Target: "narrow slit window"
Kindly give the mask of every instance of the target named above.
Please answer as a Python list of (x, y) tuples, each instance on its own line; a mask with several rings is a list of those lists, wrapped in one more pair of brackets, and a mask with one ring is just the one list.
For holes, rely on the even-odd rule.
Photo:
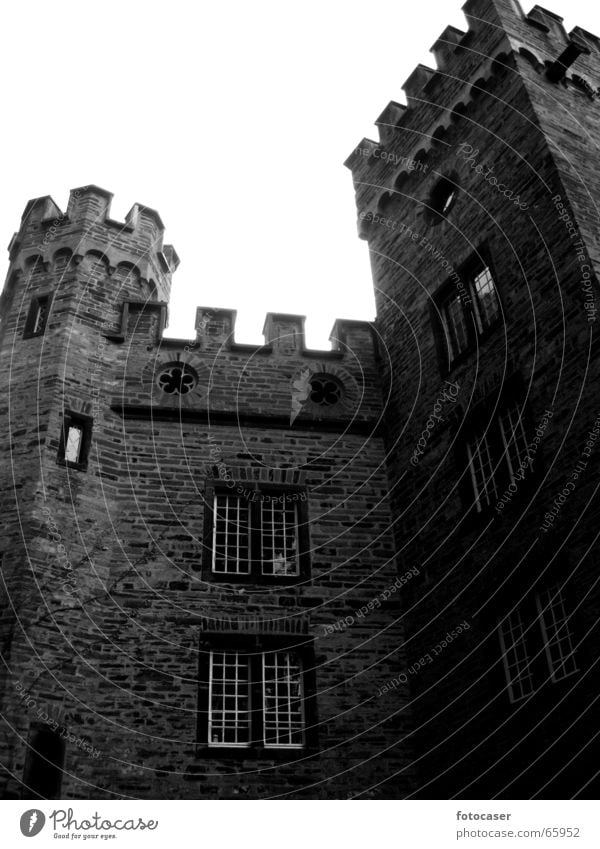
[(65, 450), (65, 460), (75, 463), (80, 463), (81, 452), (83, 441), (83, 427), (77, 424), (68, 424), (67, 435)]
[(86, 416), (73, 413), (65, 413), (64, 415), (57, 462), (81, 470), (86, 469), (91, 441), (92, 419)]
[(32, 299), (26, 321), (24, 335), (26, 337), (30, 337), (44, 335), (50, 309), (51, 299), (50, 295), (36, 296)]

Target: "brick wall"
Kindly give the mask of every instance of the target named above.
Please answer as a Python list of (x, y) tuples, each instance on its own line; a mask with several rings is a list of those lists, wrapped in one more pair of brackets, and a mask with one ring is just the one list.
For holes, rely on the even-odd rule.
[[(592, 52), (577, 59), (564, 82), (552, 83), (544, 72), (564, 50), (568, 39), (558, 20), (537, 7), (527, 19), (509, 0), (486, 0), (465, 4), (470, 29), (465, 35), (449, 27), (435, 47), (440, 69), (417, 69), (405, 84), (408, 110), (391, 103), (382, 115), (379, 142), (363, 140), (348, 161), (356, 184), (360, 234), (369, 242), (389, 405), (386, 418), (399, 562), (422, 564), (422, 582), (411, 586), (411, 603), (406, 613), (408, 662), (423, 664), (407, 676), (415, 702), (419, 794), (468, 797), (590, 794), (595, 773), (590, 707), (599, 693), (594, 644), (598, 609), (595, 562), (598, 452), (594, 452), (550, 532), (541, 531), (547, 511), (570, 478), (598, 415), (597, 353), (587, 300), (597, 300), (597, 214), (594, 206), (598, 152), (591, 141), (600, 106), (572, 85), (572, 73), (597, 79), (598, 40), (578, 31)], [(533, 429), (549, 409), (554, 411), (532, 471), (509, 507), (478, 517), (469, 508), (469, 470), (460, 449), (466, 439), (468, 417), (484, 399), (498, 404), (509, 377), (516, 374), (522, 381), (526, 415)], [(580, 672), (556, 686), (549, 681), (527, 703), (509, 704), (496, 626), (523, 598), (559, 582), (569, 599)], [(477, 253), (491, 267), (502, 300), (502, 321), (449, 373), (440, 363), (440, 335), (435, 296), (452, 273), (444, 261), (458, 269)], [(582, 288), (582, 265), (553, 199), (558, 193), (580, 232), (590, 271), (591, 297)], [(459, 186), (457, 196), (447, 216), (431, 216), (432, 192), (443, 175)], [(464, 619), (470, 625), (436, 655), (432, 649)], [(447, 381), (456, 397), (442, 402), (442, 422), (430, 419)], [(503, 195), (485, 177), (490, 168), (507, 190)], [(425, 448), (417, 464), (410, 461), (426, 429)], [(406, 167), (412, 161), (428, 167)]]

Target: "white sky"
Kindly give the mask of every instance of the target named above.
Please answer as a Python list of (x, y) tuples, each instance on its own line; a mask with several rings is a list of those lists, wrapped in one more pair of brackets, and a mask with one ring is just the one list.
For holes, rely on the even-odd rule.
[[(390, 99), (405, 102), (401, 86), (417, 63), (434, 64), (428, 50), (447, 24), (466, 28), (459, 1), (355, 0), (261, 0), (221, 2), (105, 0), (101, 3), (37, 1), (3, 3), (0, 54), (4, 117), (0, 237), (7, 245), (28, 198), (50, 194), (64, 211), (69, 189), (92, 182), (114, 193), (112, 217), (121, 220), (135, 201), (157, 208), (167, 228), (165, 242), (174, 244), (182, 263), (174, 277), (169, 334), (192, 338), (195, 307), (200, 305), (238, 309), (237, 342), (259, 342), (267, 310), (307, 314), (307, 344), (329, 349), (328, 335), (335, 317), (373, 319), (374, 309), (367, 245), (357, 239), (352, 175), (341, 164), (364, 136), (378, 138), (373, 123)], [(588, 0), (548, 0), (549, 9), (564, 16), (567, 29), (577, 25), (600, 35), (600, 7)]]

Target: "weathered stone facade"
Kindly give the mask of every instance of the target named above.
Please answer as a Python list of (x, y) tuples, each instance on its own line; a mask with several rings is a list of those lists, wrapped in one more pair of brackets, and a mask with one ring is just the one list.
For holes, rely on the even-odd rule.
[[(600, 400), (597, 336), (599, 225), (597, 208), (600, 59), (600, 39), (577, 27), (567, 36), (560, 17), (537, 6), (526, 16), (514, 0), (470, 0), (463, 6), (470, 28), (464, 33), (449, 26), (433, 48), (438, 70), (419, 66), (406, 82), (407, 108), (391, 102), (379, 119), (380, 141), (363, 140), (347, 161), (355, 181), (360, 235), (369, 242), (377, 304), (377, 324), (389, 402), (386, 419), (399, 568), (403, 562), (421, 564), (421, 580), (412, 584), (404, 621), (414, 716), (418, 793), (423, 796), (468, 798), (597, 795), (596, 701), (600, 692), (597, 665), (598, 620), (597, 531)], [(561, 677), (536, 671), (545, 659), (543, 644), (524, 669), (525, 678), (535, 666), (536, 684), (528, 698), (509, 700), (498, 626), (557, 586), (564, 597), (572, 643), (577, 670)], [(508, 396), (519, 405), (533, 458), (522, 481), (502, 487), (487, 509), (477, 509), (472, 476), (483, 451), (472, 434), (491, 433)], [(490, 268), (499, 298), (501, 317), (484, 332), (473, 322), (468, 349), (449, 363), (445, 326), (451, 297), (461, 297), (460, 314), (475, 315), (463, 296), (472, 268)], [(437, 654), (432, 649), (463, 620), (469, 625)], [(526, 621), (532, 635), (542, 621), (539, 609)], [(458, 397), (440, 402), (448, 384)], [(506, 462), (498, 454), (496, 470)]]
[[(468, 0), (466, 33), (449, 26), (433, 47), (438, 70), (418, 66), (404, 85), (408, 106), (390, 103), (378, 120), (380, 141), (363, 140), (347, 161), (355, 181), (360, 235), (369, 242), (377, 304), (377, 323), (337, 321), (330, 351), (306, 350), (301, 316), (268, 314), (263, 347), (236, 344), (234, 311), (200, 307), (192, 341), (164, 337), (171, 278), (179, 262), (156, 212), (135, 205), (124, 224), (109, 220), (110, 194), (92, 186), (73, 191), (64, 216), (49, 197), (30, 201), (9, 250), (11, 263), (1, 305), (3, 471), (0, 706), (0, 790), (5, 797), (27, 796), (36, 727), (68, 737), (60, 795), (67, 798), (257, 798), (546, 797), (597, 796), (597, 525), (600, 412), (597, 332), (599, 250), (597, 132), (600, 126), (600, 40), (578, 27), (567, 35), (558, 16), (537, 6), (526, 16), (515, 0)], [(259, 653), (274, 645), (298, 648), (305, 663), (306, 744), (293, 752), (262, 747), (227, 751), (206, 739), (207, 655), (223, 644)], [(254, 513), (265, 498), (297, 498), (303, 566), (299, 576), (224, 581), (212, 568), (215, 493), (236, 491)], [(68, 422), (80, 422), (86, 462), (65, 463)], [(496, 300), (472, 288), (483, 268), (492, 277)], [(450, 306), (467, 322), (449, 329)], [(517, 409), (519, 425), (501, 423)]]
[[(179, 261), (173, 247), (162, 247), (163, 226), (156, 212), (136, 205), (123, 224), (109, 220), (110, 195), (94, 186), (73, 191), (65, 216), (48, 197), (29, 202), (10, 248), (11, 263), (2, 303), (3, 431), (1, 763), (3, 797), (29, 796), (37, 728), (68, 736), (60, 796), (67, 798), (330, 798), (404, 796), (410, 787), (405, 687), (391, 710), (376, 694), (402, 667), (401, 585), (395, 563), (381, 418), (382, 407), (372, 326), (367, 322), (337, 321), (331, 351), (306, 351), (301, 316), (269, 314), (263, 347), (235, 344), (232, 311), (199, 308), (194, 340), (164, 338), (171, 275)], [(205, 659), (212, 646), (237, 639), (244, 649), (273, 639), (309, 651), (304, 672), (313, 689), (305, 719), (307, 745), (299, 750), (210, 749), (204, 736), (199, 692), (206, 692)], [(301, 579), (231, 581), (211, 574), (210, 495), (219, 486), (246, 499), (300, 497), (307, 549)], [(61, 437), (64, 413), (83, 423), (89, 450), (86, 462), (69, 463)], [(311, 400), (310, 380), (325, 374), (337, 402), (323, 406)], [(52, 294), (44, 332), (36, 334), (36, 303)], [(184, 370), (196, 384), (187, 394), (171, 391)], [(39, 758), (33, 787), (41, 787)]]

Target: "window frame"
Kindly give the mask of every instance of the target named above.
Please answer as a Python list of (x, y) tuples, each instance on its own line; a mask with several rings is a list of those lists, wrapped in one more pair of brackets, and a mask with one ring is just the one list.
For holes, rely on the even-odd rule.
[[(70, 411), (64, 411), (62, 419), (61, 431), (57, 456), (57, 463), (66, 467), (82, 471), (87, 470), (90, 450), (93, 425), (93, 418), (87, 415)], [(72, 425), (81, 427), (82, 435), (78, 461), (67, 460), (65, 454), (68, 438), (69, 430)]]
[[(34, 338), (44, 336), (47, 328), (53, 299), (53, 292), (47, 292), (35, 295), (31, 299), (23, 333), (23, 339)], [(46, 308), (45, 317), (41, 329), (35, 329), (38, 313), (43, 302), (45, 302)]]
[[(308, 499), (306, 487), (290, 484), (281, 484), (245, 481), (228, 486), (226, 480), (208, 480), (205, 487), (205, 494), (203, 548), (201, 559), (201, 566), (204, 580), (220, 583), (243, 583), (289, 585), (306, 582), (310, 577), (310, 540), (308, 514)], [(263, 538), (261, 527), (261, 504), (265, 504), (265, 497), (279, 498), (283, 495), (291, 497), (290, 501), (296, 506), (296, 532), (298, 573), (289, 575), (275, 574), (263, 574), (262, 548)], [(245, 572), (214, 572), (214, 550), (216, 530), (214, 504), (217, 495), (228, 495), (247, 502), (249, 509), (249, 570)]]
[[(498, 277), (488, 249), (485, 245), (456, 270), (465, 286), (466, 296), (459, 290), (455, 282), (449, 279), (442, 284), (434, 295), (431, 307), (431, 315), (437, 347), (440, 371), (442, 375), (448, 375), (494, 332), (501, 322), (503, 311), (503, 304), (498, 283)], [(484, 315), (481, 308), (481, 302), (476, 293), (475, 282), (478, 276), (487, 269), (494, 285), (498, 309), (496, 317), (490, 322), (484, 321)], [(448, 340), (454, 345), (454, 340), (447, 329), (448, 322), (445, 317), (449, 305), (456, 301), (460, 302), (461, 314), (466, 330), (466, 346), (454, 354)]]
[[(558, 582), (550, 586), (543, 586), (514, 605), (508, 614), (498, 621), (496, 629), (499, 639), (505, 687), (511, 704), (519, 704), (535, 696), (546, 684), (561, 685), (564, 681), (581, 671), (577, 662), (578, 650), (573, 647), (576, 642), (576, 619), (570, 597), (563, 584)], [(554, 599), (558, 597), (565, 612), (566, 636), (571, 650), (567, 657), (573, 660), (573, 669), (560, 677), (556, 677), (556, 669), (550, 653), (550, 642), (541, 599), (541, 595), (549, 595)], [(503, 626), (517, 614), (523, 626), (523, 643), (528, 661), (529, 675), (532, 685), (530, 693), (515, 697), (513, 682), (509, 676), (509, 670)]]
[[(251, 759), (255, 758), (292, 760), (302, 758), (317, 751), (318, 743), (314, 639), (308, 635), (205, 633), (201, 636), (199, 647), (198, 695), (197, 714), (196, 755), (205, 758)], [(210, 673), (212, 652), (236, 652), (248, 656), (249, 677), (250, 740), (248, 745), (209, 743), (212, 683)], [(265, 743), (265, 717), (263, 664), (265, 655), (288, 651), (298, 655), (301, 666), (303, 741), (302, 746), (292, 745), (271, 746)]]
[[(464, 507), (476, 521), (488, 518), (510, 485), (515, 482), (513, 465), (515, 458), (514, 452), (515, 440), (511, 441), (512, 451), (508, 450), (501, 421), (507, 413), (518, 410), (520, 415), (516, 444), (525, 449), (530, 443), (534, 432), (532, 412), (525, 396), (525, 391), (520, 374), (515, 373), (506, 382), (500, 392), (481, 401), (466, 418), (457, 425), (455, 458), (459, 472), (459, 491)], [(471, 458), (471, 448), (476, 445), (478, 437), (484, 438), (491, 451), (490, 467), (493, 471), (493, 482), (496, 492), (488, 504), (483, 500), (481, 491), (476, 492), (474, 469)], [(523, 499), (527, 498), (543, 469), (543, 452), (539, 447), (534, 459), (534, 466), (530, 465), (523, 478), (517, 482), (517, 488), (503, 509), (506, 513), (514, 504), (521, 504)]]

